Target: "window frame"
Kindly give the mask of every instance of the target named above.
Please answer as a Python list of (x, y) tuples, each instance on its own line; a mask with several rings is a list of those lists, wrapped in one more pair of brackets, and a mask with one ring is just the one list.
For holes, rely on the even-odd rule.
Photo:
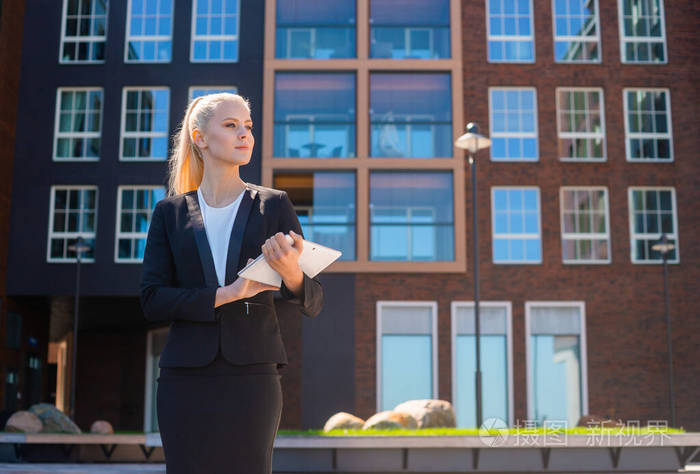
[[(236, 19), (236, 35), (196, 35), (197, 5), (199, 1), (207, 1), (205, 0), (193, 0), (191, 4), (191, 23), (190, 40), (189, 44), (190, 48), (189, 63), (210, 63), (217, 64), (236, 63), (240, 62), (240, 28), (241, 6), (241, 0), (236, 0), (237, 4)], [(195, 41), (210, 41), (215, 38), (221, 40), (234, 40), (237, 42), (236, 49), (236, 58), (232, 60), (227, 59), (213, 60), (208, 58), (205, 60), (194, 58), (194, 45)], [(223, 21), (222, 28), (223, 30)]]
[[(628, 212), (630, 252), (630, 262), (633, 264), (645, 265), (643, 264), (655, 264), (653, 265), (663, 264), (663, 259), (649, 260), (639, 260), (635, 258), (635, 235), (651, 235), (649, 234), (638, 234), (634, 232), (634, 218), (633, 191), (671, 191), (671, 199), (674, 228), (674, 233), (667, 233), (665, 234), (675, 240), (675, 247), (676, 259), (667, 259), (667, 264), (680, 264), (679, 227), (676, 191), (674, 186), (630, 186), (627, 191), (628, 197)], [(664, 234), (659, 232), (659, 239)]]
[[(494, 265), (539, 265), (543, 264), (543, 242), (541, 192), (539, 186), (533, 185), (520, 186), (512, 185), (505, 186), (500, 185), (498, 186), (491, 186), (490, 190), (491, 210), (491, 263)], [(538, 237), (540, 249), (539, 251), (540, 257), (539, 261), (515, 261), (511, 260), (503, 261), (495, 261), (495, 247), (493, 243), (496, 238), (495, 225), (495, 190), (509, 190), (511, 189), (520, 190), (533, 189), (537, 191), (538, 219)], [(527, 235), (526, 234), (506, 234), (504, 235)], [(514, 238), (524, 238), (522, 237), (511, 237)], [(527, 239), (531, 241), (536, 239)]]
[[(173, 36), (175, 17), (175, 0), (170, 0), (172, 3), (170, 17), (170, 34), (167, 36), (160, 35), (144, 36), (136, 36), (133, 38), (139, 38), (134, 40), (131, 37), (130, 26), (131, 28), (132, 4), (133, 0), (128, 0), (127, 5), (125, 27), (124, 52), (123, 60), (124, 64), (167, 64), (172, 63), (173, 53)], [(130, 40), (137, 41), (145, 41), (149, 40), (158, 41), (167, 40), (170, 42), (170, 58), (167, 60), (160, 60), (156, 59), (152, 60), (147, 60), (129, 59), (128, 57)], [(160, 18), (160, 13), (156, 13), (156, 18)], [(158, 0), (159, 2), (164, 0)]]
[[(122, 86), (122, 92), (120, 118), (119, 151), (119, 162), (163, 162), (168, 160), (168, 147), (170, 139), (170, 127), (171, 97), (171, 91), (169, 86)], [(159, 90), (164, 90), (168, 91), (168, 102), (167, 106), (168, 126), (165, 132), (129, 132), (134, 138), (151, 137), (166, 138), (166, 156), (163, 158), (125, 158), (123, 154), (124, 139), (128, 137), (125, 134), (127, 96), (129, 91), (141, 91), (146, 90), (152, 91)]]
[[(52, 151), (52, 161), (57, 162), (95, 162), (100, 161), (102, 149), (102, 130), (104, 122), (104, 88), (96, 86), (80, 86), (76, 87), (66, 86), (67, 87), (59, 86), (56, 90), (55, 115)], [(60, 132), (61, 100), (62, 92), (68, 92), (66, 91), (79, 92), (83, 91), (89, 94), (92, 90), (101, 92), (100, 115), (100, 123), (98, 132)], [(90, 157), (82, 158), (62, 158), (57, 156), (59, 138), (75, 138), (78, 137), (83, 138), (87, 141), (91, 138), (100, 138), (100, 156), (94, 158)], [(75, 107), (70, 109), (75, 112)]]
[(532, 43), (532, 50), (533, 54), (532, 60), (511, 60), (507, 59), (501, 60), (491, 60), (489, 57), (489, 41), (506, 41), (510, 40), (517, 41), (522, 41), (529, 38), (525, 36), (495, 35), (491, 35), (490, 28), (489, 13), (490, 15), (490, 4), (489, 0), (485, 0), (485, 9), (486, 41), (485, 45), (486, 61), (487, 64), (513, 63), (520, 64), (535, 64), (537, 60), (536, 51), (536, 38), (534, 27), (534, 4), (533, 0), (529, 0), (529, 9), (530, 13), (529, 17), (530, 23), (530, 29), (531, 33), (529, 39)]
[[(609, 201), (609, 195), (607, 186), (560, 186), (559, 195), (560, 223), (561, 228), (560, 232), (562, 252), (562, 263), (566, 265), (611, 264), (612, 260)], [(564, 191), (600, 191), (602, 190), (605, 203), (605, 218), (606, 232), (605, 236), (607, 243), (607, 252), (608, 258), (604, 260), (568, 260), (564, 258), (563, 251), (565, 235), (564, 226)], [(592, 238), (580, 237), (584, 233), (579, 233), (577, 237), (568, 237), (568, 239), (576, 241), (581, 240), (592, 240)], [(597, 235), (590, 231), (590, 235)]]
[[(556, 31), (556, 0), (551, 0), (552, 24), (552, 30), (553, 62), (556, 64), (598, 64), (602, 63), (602, 58), (603, 54), (602, 49), (599, 2), (598, 0), (594, 0), (595, 15), (596, 35), (594, 40), (589, 40), (584, 36), (557, 36)], [(584, 43), (596, 43), (598, 50), (598, 60), (571, 60), (565, 61), (556, 59), (556, 41), (576, 42), (576, 41)]]
[[(675, 162), (673, 135), (673, 123), (671, 113), (670, 88), (638, 87), (626, 87), (622, 89), (623, 99), (623, 117), (624, 125), (626, 161), (632, 163), (671, 163)], [(640, 132), (633, 133), (629, 131), (629, 113), (628, 92), (639, 92), (641, 91), (649, 93), (660, 92), (664, 92), (665, 96), (666, 112), (668, 128), (667, 134)], [(669, 139), (669, 159), (631, 158), (630, 139), (646, 139)]]
[(556, 124), (557, 128), (557, 140), (567, 139), (588, 138), (593, 139), (598, 137), (594, 132), (561, 132), (560, 114), (561, 112), (560, 105), (560, 92), (568, 91), (571, 92), (598, 92), (600, 99), (600, 106), (599, 110), (602, 130), (601, 136), (603, 141), (602, 146), (603, 155), (601, 159), (586, 157), (588, 158), (575, 158), (558, 156), (559, 161), (564, 162), (583, 163), (581, 162), (594, 163), (601, 163), (607, 161), (607, 141), (606, 132), (605, 111), (604, 92), (602, 87), (575, 87), (557, 86), (555, 90)]
[[(59, 64), (71, 65), (76, 64), (84, 65), (85, 64), (106, 64), (107, 48), (107, 38), (109, 31), (109, 11), (111, 2), (107, 0), (105, 19), (105, 31), (104, 36), (98, 36), (88, 35), (84, 37), (80, 35), (67, 37), (66, 33), (67, 11), (67, 5), (69, 0), (62, 0), (61, 27), (58, 58), (59, 60)], [(76, 42), (81, 41), (77, 38), (82, 38), (87, 42), (93, 43), (101, 41), (104, 41), (105, 59), (99, 60), (63, 60), (63, 46), (66, 41), (73, 41), (66, 38), (76, 38)], [(91, 12), (90, 16), (92, 17), (95, 14)]]
[(525, 301), (525, 351), (527, 416), (529, 420), (535, 420), (533, 398), (534, 392), (531, 359), (531, 353), (532, 351), (530, 342), (531, 330), (531, 312), (533, 307), (579, 307), (580, 327), (579, 339), (580, 349), (581, 379), (581, 391), (582, 395), (581, 406), (582, 415), (589, 413), (588, 378), (588, 373), (586, 323), (585, 301), (551, 301)]
[[(492, 146), (489, 147), (489, 160), (493, 162), (512, 163), (510, 162), (534, 163), (540, 161), (539, 129), (537, 88), (533, 86), (489, 86), (487, 91), (488, 101), (489, 129), (491, 132), (491, 139), (496, 138), (535, 138), (536, 150), (536, 157), (533, 159), (522, 159), (524, 158), (512, 159), (508, 158), (504, 159), (493, 157)], [(533, 91), (533, 98), (534, 132), (508, 132), (494, 132), (493, 115), (492, 91), (499, 91), (501, 90), (506, 91), (510, 90), (523, 91)]]
[[(167, 193), (165, 186), (161, 185), (119, 185), (117, 188), (117, 197), (115, 221), (114, 254), (114, 263), (118, 264), (143, 263), (143, 259), (132, 258), (119, 258), (119, 242), (120, 238), (133, 240), (136, 239), (146, 239), (148, 232), (121, 232), (121, 215), (123, 210), (122, 205), (122, 191), (126, 190), (139, 191), (144, 191), (163, 190), (164, 194)], [(150, 211), (148, 227), (150, 228), (153, 213), (157, 200)]]
[[(504, 420), (508, 426), (514, 426), (514, 385), (513, 362), (513, 341), (512, 318), (512, 301), (479, 301), (479, 308), (488, 307), (505, 308), (506, 312), (506, 338), (507, 366), (506, 364), (507, 376), (508, 416), (508, 420)], [(452, 386), (451, 394), (456, 413), (457, 387), (457, 352), (456, 348), (457, 326), (457, 312), (459, 308), (474, 308), (476, 303), (472, 300), (455, 300), (451, 302), (450, 310), (451, 314), (451, 388)], [(479, 318), (481, 321), (481, 312)]]
[[(235, 93), (238, 94), (239, 88), (235, 85), (229, 84), (231, 85), (190, 85), (188, 88), (188, 103), (193, 100), (193, 93), (195, 89), (212, 90), (231, 89), (235, 90)], [(211, 91), (206, 94), (212, 93)]]
[[(95, 263), (96, 259), (97, 237), (99, 206), (99, 189), (97, 185), (69, 185), (52, 185), (49, 190), (50, 195), (46, 254), (46, 263), (77, 263), (77, 257), (73, 258), (51, 258), (51, 242), (52, 238), (63, 238), (65, 239), (76, 238), (81, 235), (84, 239), (92, 239), (96, 242), (93, 251), (96, 257), (90, 258), (80, 256), (80, 263)], [(95, 231), (91, 233), (87, 232), (70, 232), (66, 231), (62, 232), (55, 232), (53, 229), (55, 210), (55, 193), (59, 190), (66, 190), (70, 192), (72, 190), (95, 190)]]
[[(633, 36), (629, 37), (624, 35), (624, 15), (623, 2), (626, 0), (617, 0), (618, 23), (620, 60), (622, 64), (661, 65), (668, 64), (668, 51), (667, 51), (665, 7), (664, 0), (659, 0), (660, 12), (661, 41), (657, 41), (649, 40), (650, 36), (642, 37)], [(625, 51), (625, 42), (633, 42), (637, 43), (644, 42), (648, 44), (655, 42), (661, 42), (663, 46), (664, 57), (664, 61), (631, 61), (626, 58)]]
[(376, 324), (376, 339), (375, 343), (376, 353), (375, 361), (376, 377), (376, 410), (378, 413), (381, 409), (382, 391), (381, 381), (382, 374), (381, 367), (382, 355), (381, 340), (383, 333), (381, 332), (382, 326), (382, 308), (391, 306), (398, 307), (426, 307), (431, 309), (431, 321), (432, 376), (432, 398), (438, 398), (439, 387), (438, 386), (439, 377), (438, 370), (438, 354), (437, 349), (438, 339), (437, 328), (438, 312), (437, 301), (423, 300), (410, 301), (406, 300), (377, 300), (375, 304)]

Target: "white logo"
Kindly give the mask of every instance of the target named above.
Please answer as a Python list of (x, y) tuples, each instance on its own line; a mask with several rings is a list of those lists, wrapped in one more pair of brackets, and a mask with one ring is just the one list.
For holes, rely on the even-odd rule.
[(487, 446), (502, 446), (508, 437), (508, 427), (504, 420), (497, 417), (490, 417), (483, 422), (479, 431), (479, 437), (482, 443)]

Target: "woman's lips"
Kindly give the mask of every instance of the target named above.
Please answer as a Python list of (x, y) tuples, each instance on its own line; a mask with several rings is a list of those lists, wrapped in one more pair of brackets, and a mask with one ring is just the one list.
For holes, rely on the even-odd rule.
[(247, 146), (241, 146), (237, 147), (234, 148), (238, 149), (249, 149), (249, 147)]

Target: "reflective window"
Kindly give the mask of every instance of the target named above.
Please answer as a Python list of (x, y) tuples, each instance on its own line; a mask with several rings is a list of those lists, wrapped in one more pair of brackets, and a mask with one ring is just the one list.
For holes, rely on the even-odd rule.
[(96, 231), (97, 205), (97, 186), (52, 186), (49, 219), (49, 239), (47, 253), (47, 262), (77, 262), (77, 252), (67, 247), (77, 244), (77, 238), (82, 236), (84, 244), (91, 248), (81, 252), (81, 261), (94, 262), (94, 252)]
[(188, 100), (191, 101), (201, 96), (215, 93), (226, 92), (236, 94), (239, 92), (235, 86), (223, 86), (219, 87), (199, 86), (193, 86), (189, 88)]
[(618, 16), (620, 23), (621, 47), (621, 58), (623, 63), (667, 63), (666, 55), (664, 9), (663, 0), (618, 0), (619, 9)]
[(631, 187), (629, 193), (631, 252), (631, 259), (633, 263), (661, 263), (663, 258), (660, 252), (652, 249), (653, 245), (657, 243), (663, 234), (667, 235), (668, 241), (676, 247), (667, 254), (668, 262), (679, 263), (679, 250), (675, 188), (645, 188)]
[[(508, 347), (509, 339), (507, 306), (501, 304), (497, 305), (482, 302), (479, 306), (480, 338), (480, 359), (482, 383), (482, 421), (492, 417), (500, 419), (509, 425), (509, 395), (510, 379), (508, 359)], [(476, 340), (474, 304), (457, 306), (454, 322), (455, 326), (455, 382), (455, 409), (458, 428), (476, 428), (476, 394), (475, 383), (476, 361)]]
[(64, 0), (62, 14), (61, 46), (60, 63), (102, 63), (105, 59), (105, 45), (107, 32), (108, 0)]
[(399, 6), (395, 0), (370, 0), (370, 58), (387, 58), (402, 59), (406, 58), (427, 59), (450, 58), (450, 21), (449, 0), (414, 0), (402, 1)]
[(539, 188), (530, 187), (526, 188), (492, 187), (492, 220), (493, 242), (493, 263), (542, 263), (540, 218)]
[(405, 73), (372, 73), (370, 77), (370, 117), (371, 125), (370, 136), (371, 145), (370, 156), (375, 157), (393, 157), (416, 158), (453, 157), (451, 80), (449, 73)]
[(453, 177), (451, 171), (382, 171), (370, 171), (370, 261), (454, 261), (454, 249)]
[(559, 159), (565, 161), (602, 161), (606, 160), (605, 151), (605, 141), (603, 92), (601, 88), (592, 89), (580, 88), (557, 88), (556, 92), (557, 108), (558, 141)]
[(607, 188), (562, 187), (560, 193), (563, 263), (609, 263), (611, 258), (610, 253), (610, 238), (608, 218)]
[(54, 137), (54, 160), (98, 160), (100, 155), (103, 99), (103, 88), (59, 88), (57, 94), (56, 125)]
[(624, 89), (624, 106), (626, 119), (625, 124), (627, 161), (661, 161), (666, 162), (673, 161), (673, 154), (671, 126), (670, 93), (668, 89)]
[(276, 171), (273, 180), (273, 188), (286, 191), (293, 204), (301, 225), (305, 239), (339, 250), (343, 253), (338, 260), (356, 260), (356, 230), (356, 189), (354, 172), (319, 171), (310, 172), (306, 171)]
[(313, 59), (350, 58), (356, 56), (355, 43), (356, 4), (354, 0), (326, 0), (322, 2), (311, 2), (303, 0), (277, 0), (276, 9), (276, 57), (290, 59)]
[(437, 388), (434, 385), (436, 360), (435, 333), (434, 328), (435, 308), (434, 304), (381, 304), (378, 311), (379, 325), (378, 370), (380, 377), (378, 388), (379, 411), (392, 410), (399, 404), (410, 400), (435, 398)]
[(533, 15), (532, 0), (486, 0), (487, 8), (487, 14), (488, 58), (489, 62), (535, 62), (533, 27)]
[(153, 210), (157, 202), (164, 198), (166, 192), (164, 186), (118, 186), (117, 216), (118, 220), (115, 243), (115, 263), (126, 263), (131, 262), (135, 263), (142, 262), (145, 248), (148, 230), (151, 220)]
[(173, 0), (129, 0), (128, 7), (126, 29), (126, 41), (125, 62), (170, 62), (172, 49)]
[(190, 58), (191, 62), (238, 62), (239, 34), (240, 0), (195, 0), (192, 11), (194, 16), (192, 29)]
[(489, 89), (490, 123), (492, 132), (491, 161), (537, 161), (539, 156), (538, 139), (536, 92), (534, 88), (500, 88), (494, 87)]
[(598, 0), (553, 0), (554, 22), (554, 54), (556, 62), (574, 62), (578, 63), (595, 62), (600, 62), (600, 39), (598, 5)]
[(121, 147), (120, 160), (166, 160), (168, 148), (169, 114), (169, 88), (141, 88), (125, 87), (123, 93)]
[(565, 422), (568, 427), (575, 426), (584, 412), (583, 390), (584, 380), (583, 370), (581, 334), (582, 328), (582, 306), (561, 306), (526, 303), (526, 312), (529, 318), (529, 337), (528, 382), (530, 397), (528, 403), (531, 407), (532, 415), (527, 417), (535, 420), (538, 426), (543, 426), (545, 422), (559, 422), (561, 426)]
[(346, 158), (355, 157), (355, 73), (318, 73), (278, 72), (275, 77), (274, 138), (274, 157), (321, 158)]

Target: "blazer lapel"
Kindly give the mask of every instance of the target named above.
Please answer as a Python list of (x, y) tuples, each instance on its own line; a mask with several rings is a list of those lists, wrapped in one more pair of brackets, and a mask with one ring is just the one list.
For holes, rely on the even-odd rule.
[[(196, 190), (185, 194), (188, 208), (188, 217), (192, 225), (197, 248), (205, 279), (206, 287), (215, 287), (219, 286), (213, 259), (205, 228)], [(245, 228), (257, 191), (247, 184), (233, 224), (227, 252), (225, 279), (225, 285), (231, 284), (237, 275), (237, 269)]]
[(225, 284), (228, 285), (232, 283), (237, 276), (238, 266), (238, 262), (241, 250), (243, 238), (249, 214), (257, 192), (257, 190), (250, 188), (246, 183), (246, 188), (234, 221), (228, 247), (225, 277)]

